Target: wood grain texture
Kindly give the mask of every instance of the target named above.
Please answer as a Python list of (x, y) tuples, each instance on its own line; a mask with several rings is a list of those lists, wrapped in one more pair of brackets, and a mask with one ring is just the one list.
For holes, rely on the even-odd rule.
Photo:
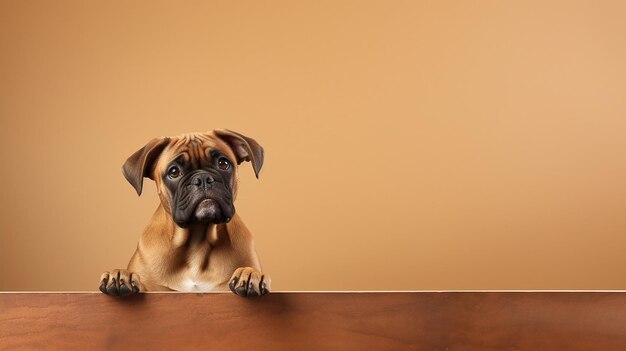
[(626, 350), (626, 293), (620, 292), (380, 292), (376, 293), (273, 293), (258, 300), (248, 300), (229, 294), (150, 293), (127, 299), (116, 299), (97, 293), (0, 293), (0, 350), (141, 350), (475, 350)]

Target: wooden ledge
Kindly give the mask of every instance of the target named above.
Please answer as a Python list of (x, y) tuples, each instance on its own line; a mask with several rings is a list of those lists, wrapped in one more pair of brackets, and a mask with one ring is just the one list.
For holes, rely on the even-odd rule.
[(0, 293), (0, 350), (141, 350), (419, 350), (626, 350), (626, 292), (500, 292), (336, 292), (274, 293), (256, 300), (243, 299), (228, 293), (147, 293), (128, 299), (116, 299), (97, 293)]

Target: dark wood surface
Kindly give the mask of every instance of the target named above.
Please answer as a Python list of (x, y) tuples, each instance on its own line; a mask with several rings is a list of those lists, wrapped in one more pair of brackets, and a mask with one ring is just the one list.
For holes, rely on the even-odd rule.
[(626, 293), (620, 292), (377, 292), (373, 293), (274, 293), (256, 300), (248, 300), (229, 294), (150, 293), (127, 299), (117, 299), (97, 293), (0, 293), (0, 350), (328, 350), (594, 350), (626, 350)]

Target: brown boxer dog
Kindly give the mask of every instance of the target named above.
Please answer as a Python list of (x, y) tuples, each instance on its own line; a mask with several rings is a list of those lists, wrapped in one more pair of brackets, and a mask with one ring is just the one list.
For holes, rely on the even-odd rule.
[(161, 203), (140, 238), (137, 248), (126, 269), (118, 269), (102, 273), (99, 288), (103, 293), (114, 296), (128, 296), (139, 292), (172, 290), (190, 292), (225, 291), (229, 289), (239, 296), (248, 297), (260, 296), (269, 292), (270, 278), (263, 274), (251, 234), (235, 211), (233, 203), (237, 194), (237, 165), (244, 161), (250, 161), (257, 177), (263, 164), (264, 150), (255, 140), (229, 130), (215, 130), (210, 132), (188, 134), (176, 137), (155, 138), (128, 158), (122, 169), (125, 177), (141, 195), (144, 176), (155, 181)]

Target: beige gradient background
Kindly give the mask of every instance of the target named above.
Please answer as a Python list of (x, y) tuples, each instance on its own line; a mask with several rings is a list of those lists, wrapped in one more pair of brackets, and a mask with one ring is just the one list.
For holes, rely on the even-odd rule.
[(158, 201), (152, 182), (139, 198), (119, 171), (124, 160), (152, 137), (230, 127), (257, 140), (266, 148), (266, 163), (257, 182), (249, 164), (242, 165), (238, 211), (254, 234), (265, 271), (272, 275), (274, 290), (431, 289), (626, 289), (626, 5), (621, 1), (428, 1), (188, 1), (1, 1), (0, 10), (0, 290), (94, 290), (102, 270), (125, 267)]

